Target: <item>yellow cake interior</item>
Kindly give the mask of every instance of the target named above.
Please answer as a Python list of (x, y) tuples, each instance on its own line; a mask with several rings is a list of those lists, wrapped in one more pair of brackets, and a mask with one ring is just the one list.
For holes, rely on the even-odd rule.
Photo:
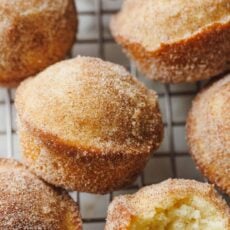
[(167, 201), (167, 206), (164, 204), (160, 205), (151, 212), (147, 212), (143, 215), (137, 217), (132, 220), (131, 224), (128, 229), (131, 230), (181, 230), (199, 230), (227, 230), (226, 225), (226, 221), (217, 209), (209, 202), (197, 196), (185, 197), (187, 198), (177, 200)]

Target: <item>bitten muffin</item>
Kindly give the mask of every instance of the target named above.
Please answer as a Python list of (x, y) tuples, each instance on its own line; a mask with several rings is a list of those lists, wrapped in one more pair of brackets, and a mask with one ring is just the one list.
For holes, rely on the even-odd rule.
[(59, 230), (82, 230), (82, 224), (78, 208), (76, 204), (64, 190), (54, 188), (47, 184), (29, 171), (25, 166), (13, 159), (6, 159), (0, 158), (0, 229), (14, 230), (19, 229), (41, 229), (48, 230), (52, 229)]
[(217, 194), (211, 185), (210, 185), (192, 180), (174, 179), (175, 180), (170, 179), (161, 183), (149, 186), (143, 188), (133, 195), (127, 195), (116, 197), (109, 206), (107, 220), (105, 230), (144, 230), (148, 229), (171, 230), (192, 230), (196, 229), (203, 230), (226, 230), (230, 229), (230, 210), (228, 206)]
[(220, 1), (204, 0), (200, 1), (196, 0), (163, 0), (125, 0), (122, 9), (117, 15), (112, 18), (111, 25), (112, 33), (115, 39), (124, 49), (127, 53), (137, 64), (140, 70), (151, 79), (158, 80), (164, 83), (171, 83), (192, 82), (209, 78), (230, 69), (230, 4), (229, 0), (218, 0)]
[(23, 0), (0, 0), (0, 86), (14, 87), (22, 80), (39, 72), (48, 66), (64, 58), (74, 43), (77, 25), (76, 12), (74, 0), (31, 0), (27, 1)]
[(67, 60), (50, 67), (36, 77), (27, 80), (20, 85), (16, 94), (16, 106), (18, 114), (19, 132), (23, 155), (26, 163), (30, 169), (49, 183), (71, 190), (96, 193), (105, 193), (122, 187), (131, 183), (143, 169), (152, 151), (158, 148), (161, 142), (163, 134), (163, 126), (156, 93), (146, 88), (133, 77), (121, 66), (95, 58), (83, 57), (78, 57), (71, 60)]
[(210, 181), (218, 186), (230, 196), (230, 75), (228, 75), (223, 79), (216, 82), (212, 85), (202, 91), (195, 99), (187, 120), (187, 138), (190, 151), (198, 167), (201, 171)]

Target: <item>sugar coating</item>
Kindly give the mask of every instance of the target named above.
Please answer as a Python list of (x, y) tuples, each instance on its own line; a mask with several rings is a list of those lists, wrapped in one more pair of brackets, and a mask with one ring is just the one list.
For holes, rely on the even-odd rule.
[(67, 53), (70, 49), (75, 40), (76, 29), (77, 27), (76, 12), (73, 0), (33, 0), (29, 1), (17, 0), (0, 0), (0, 81), (0, 85), (7, 86), (14, 86), (27, 77), (31, 76), (39, 72), (48, 66), (64, 58)]
[(0, 229), (16, 230), (17, 229), (35, 229), (48, 230), (52, 229), (69, 230), (78, 230), (82, 229), (81, 225), (81, 221), (77, 205), (74, 202), (63, 190), (54, 188), (44, 182), (30, 172), (29, 172), (27, 168), (15, 160), (5, 159), (1, 158), (0, 163)]
[(112, 153), (94, 152), (75, 150), (75, 152), (69, 153), (66, 151), (59, 151), (49, 148), (38, 138), (36, 138), (21, 122), (19, 133), (23, 159), (25, 163), (29, 168), (29, 169), (49, 183), (64, 188), (68, 190), (103, 194), (123, 187), (132, 183), (141, 172), (149, 158), (149, 152), (136, 154)]
[(202, 1), (196, 0), (175, 0), (177, 1), (165, 0), (161, 1), (155, 0), (145, 0), (145, 3), (141, 0), (125, 0), (120, 13), (114, 18), (115, 25), (120, 25), (114, 33), (126, 37), (128, 37), (130, 41), (141, 43), (146, 50), (152, 51), (158, 49), (163, 44), (168, 44), (173, 43), (176, 41), (184, 39), (199, 31), (203, 28), (218, 22), (225, 23), (230, 21), (230, 4), (228, 0), (217, 0), (214, 5), (213, 0), (206, 0)]
[(230, 68), (229, 64), (230, 58), (230, 4), (228, 0), (221, 0), (217, 1), (207, 0), (202, 1), (194, 0), (179, 0), (173, 1), (169, 0), (159, 1), (148, 0), (144, 2), (140, 0), (126, 0), (120, 12), (114, 16), (111, 22), (111, 30), (115, 39), (124, 49), (127, 53), (129, 57), (136, 61), (139, 68), (145, 75), (151, 79), (160, 81), (166, 83), (171, 83), (192, 82), (212, 77)]
[(77, 58), (59, 63), (49, 68), (36, 77), (21, 84), (16, 93), (16, 105), (18, 113), (18, 120), (20, 140), (25, 161), (30, 169), (50, 183), (67, 189), (95, 193), (104, 193), (118, 189), (132, 182), (143, 169), (149, 158), (151, 152), (158, 148), (162, 140), (163, 134), (163, 125), (156, 93), (148, 89), (136, 80), (121, 66), (95, 58), (82, 57)]
[(111, 152), (121, 152), (130, 153), (148, 152), (157, 148), (161, 142), (163, 129), (161, 114), (159, 108), (157, 94), (153, 91), (149, 90), (136, 80), (122, 67), (96, 58), (82, 57), (78, 57), (71, 60), (63, 61), (49, 68), (35, 77), (21, 84), (16, 93), (16, 105), (19, 117), (23, 122), (27, 123), (30, 129), (45, 135), (49, 135), (48, 139), (52, 140), (56, 140), (69, 147), (85, 150), (100, 151), (104, 153)]
[[(212, 186), (208, 184), (198, 182), (193, 180), (174, 179), (170, 179), (163, 182), (145, 187), (141, 189), (133, 195), (124, 195), (116, 197), (109, 206), (105, 230), (132, 229), (143, 229), (141, 228), (135, 228), (135, 223), (152, 223), (152, 228), (157, 225), (158, 229), (184, 229), (186, 228), (181, 228), (170, 225), (171, 226), (164, 227), (165, 223), (171, 219), (172, 222), (182, 218), (186, 211), (190, 210), (193, 217), (189, 216), (194, 222), (202, 216), (203, 220), (201, 221), (210, 221), (206, 224), (210, 226), (213, 220), (214, 228), (211, 229), (229, 229), (230, 225), (230, 210), (225, 201), (219, 197)], [(167, 216), (167, 213), (172, 213), (176, 210), (173, 217)], [(189, 218), (185, 222), (181, 222), (181, 224), (189, 224)], [(199, 228), (199, 225), (197, 229), (207, 230), (207, 228)], [(215, 222), (219, 226), (219, 228), (215, 228)], [(146, 225), (145, 229), (151, 225)], [(188, 225), (186, 229), (190, 229)], [(158, 225), (157, 222), (162, 224)]]
[(196, 162), (198, 167), (202, 172), (211, 182), (216, 184), (230, 196), (230, 115), (230, 75), (227, 75), (226, 77), (218, 81), (211, 86), (203, 90), (195, 99), (187, 121), (187, 138), (191, 153)]

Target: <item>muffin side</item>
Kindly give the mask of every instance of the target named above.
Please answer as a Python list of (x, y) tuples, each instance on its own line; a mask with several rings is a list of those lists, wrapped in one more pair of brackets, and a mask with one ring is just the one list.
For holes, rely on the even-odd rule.
[(228, 74), (227, 76), (201, 91), (193, 101), (193, 105), (189, 113), (186, 124), (187, 128), (187, 140), (192, 156), (201, 172), (213, 183), (215, 183), (220, 189), (230, 195), (230, 141), (229, 137), (230, 129), (230, 108), (229, 104), (230, 96), (230, 77)]
[(66, 189), (72, 191), (86, 192), (104, 194), (114, 190), (116, 190), (132, 183), (141, 172), (145, 166), (150, 156), (148, 152), (136, 154), (127, 154), (120, 152), (110, 152), (92, 151), (89, 149), (75, 149), (70, 151), (62, 149), (58, 150), (46, 145), (48, 144), (37, 137), (36, 137), (23, 125), (21, 125), (19, 133), (23, 160), (30, 170), (49, 183)]
[(0, 2), (1, 21), (0, 26), (1, 30), (0, 37), (1, 48), (0, 51), (0, 83), (2, 86), (13, 87), (17, 86), (22, 80), (39, 72), (48, 66), (64, 58), (70, 50), (75, 40), (77, 24), (77, 18), (75, 5), (73, 0), (38, 1), (34, 0), (27, 3), (23, 1), (16, 1), (10, 2), (2, 0)]

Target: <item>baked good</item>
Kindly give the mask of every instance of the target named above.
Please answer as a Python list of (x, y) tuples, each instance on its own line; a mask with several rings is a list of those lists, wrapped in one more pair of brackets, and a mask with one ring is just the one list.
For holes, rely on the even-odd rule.
[(117, 15), (112, 18), (111, 25), (111, 30), (115, 39), (124, 49), (128, 54), (137, 64), (140, 70), (151, 79), (158, 80), (164, 83), (171, 83), (192, 82), (209, 78), (230, 69), (230, 5), (229, 0), (218, 0), (220, 1), (204, 0), (200, 1), (196, 0), (166, 0), (162, 1), (158, 0), (125, 0), (122, 9)]
[(160, 145), (163, 134), (163, 126), (156, 94), (145, 87), (130, 75), (123, 67), (97, 58), (83, 57), (79, 57), (61, 62), (50, 67), (35, 77), (27, 80), (20, 85), (16, 93), (16, 106), (18, 114), (19, 132), (23, 155), (26, 163), (30, 169), (49, 183), (71, 190), (96, 193), (105, 193), (117, 189), (131, 183), (143, 169), (152, 151)]
[(75, 4), (74, 6), (74, 0), (31, 0), (27, 1), (23, 0), (0, 0), (0, 86), (14, 87), (21, 81), (27, 77), (34, 75), (48, 66), (64, 58), (74, 43), (77, 25)]
[(64, 190), (58, 189), (50, 186), (30, 172), (25, 166), (15, 160), (0, 158), (0, 229), (14, 230), (18, 229), (42, 229), (46, 230), (50, 229), (61, 230), (82, 230), (82, 225), (78, 208), (76, 204)]
[(228, 230), (230, 227), (230, 210), (226, 203), (219, 197), (211, 185), (210, 185), (192, 180), (174, 179), (170, 179), (160, 183), (145, 187), (132, 195), (127, 195), (116, 197), (109, 206), (107, 220), (105, 230), (144, 230), (148, 229), (187, 230), (199, 229), (200, 230)]
[(187, 119), (187, 139), (190, 151), (198, 167), (201, 171), (211, 182), (215, 184), (229, 195), (230, 195), (230, 75), (227, 75), (226, 77), (216, 82), (202, 91), (194, 100), (193, 105)]

